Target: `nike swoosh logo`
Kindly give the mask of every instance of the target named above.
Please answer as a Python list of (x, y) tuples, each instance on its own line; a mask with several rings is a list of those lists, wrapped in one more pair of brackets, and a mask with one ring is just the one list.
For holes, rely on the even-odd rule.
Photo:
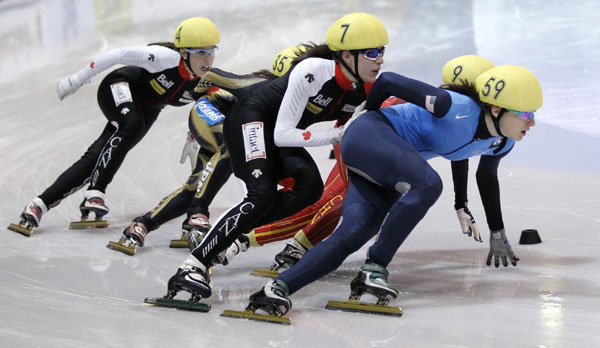
[(463, 115), (457, 114), (456, 117), (456, 119), (459, 119), (468, 117), (471, 115)]

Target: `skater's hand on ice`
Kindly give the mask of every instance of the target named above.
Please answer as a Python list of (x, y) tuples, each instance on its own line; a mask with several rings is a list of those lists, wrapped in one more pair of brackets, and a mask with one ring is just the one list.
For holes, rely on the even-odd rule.
[(62, 79), (58, 81), (56, 88), (57, 93), (59, 100), (63, 100), (66, 97), (73, 94), (85, 83), (89, 83), (91, 81), (82, 81), (78, 74), (75, 74), (68, 77)]
[(508, 267), (508, 261), (510, 258), (510, 261), (513, 266), (517, 266), (519, 259), (514, 253), (506, 236), (504, 228), (496, 231), (491, 231), (490, 236), (490, 250), (487, 259), (486, 263), (489, 267), (491, 264), (492, 255), (494, 258), (494, 264), (497, 269), (499, 266), (499, 260), (502, 259), (502, 263), (504, 267)]
[(188, 131), (185, 144), (181, 155), (180, 162), (181, 164), (185, 163), (187, 157), (189, 157), (192, 169), (193, 170), (195, 169), (197, 162), (200, 146), (194, 138), (194, 136)]
[(473, 237), (475, 241), (483, 242), (480, 234), (479, 229), (472, 214), (466, 205), (464, 208), (457, 209), (456, 211), (459, 222), (461, 226), (462, 232), (470, 237)]

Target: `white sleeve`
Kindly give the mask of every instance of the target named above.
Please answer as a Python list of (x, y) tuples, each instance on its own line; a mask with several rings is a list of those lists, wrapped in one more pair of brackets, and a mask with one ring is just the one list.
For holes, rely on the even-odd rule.
[(316, 58), (308, 58), (301, 62), (294, 68), (290, 74), (286, 91), (283, 97), (276, 121), (274, 132), (274, 141), (276, 146), (283, 147), (308, 147), (329, 145), (339, 132), (337, 129), (319, 130), (309, 131), (297, 128), (307, 103), (310, 97), (316, 95), (320, 90), (323, 84), (335, 76), (335, 61)]
[(149, 72), (153, 73), (178, 66), (180, 58), (180, 53), (163, 46), (151, 45), (153, 46), (132, 47), (118, 48), (110, 50), (96, 58), (88, 65), (77, 73), (82, 82), (88, 81), (97, 74), (117, 64), (132, 66), (143, 68)]

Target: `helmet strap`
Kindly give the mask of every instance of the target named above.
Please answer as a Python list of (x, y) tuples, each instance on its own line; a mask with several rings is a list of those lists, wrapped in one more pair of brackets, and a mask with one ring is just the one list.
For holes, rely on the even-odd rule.
[[(493, 115), (490, 115), (492, 119), (496, 131), (500, 136), (504, 136), (501, 131), (500, 126), (500, 120), (501, 118), (507, 110), (505, 108), (501, 108), (501, 109), (497, 117), (493, 117)], [(490, 112), (491, 114), (491, 109)]]
[(186, 56), (184, 58), (182, 54), (182, 57), (186, 66), (191, 75), (191, 77), (194, 77), (196, 75), (192, 69), (190, 59), (190, 54), (186, 52)]
[(355, 59), (354, 60), (355, 64), (354, 65), (354, 69), (350, 68), (348, 64), (345, 62), (341, 56), (341, 52), (338, 53), (338, 60), (343, 67), (355, 78), (358, 84), (363, 84), (364, 82), (359, 75), (358, 70), (358, 56), (359, 52), (357, 51), (348, 51), (352, 53)]

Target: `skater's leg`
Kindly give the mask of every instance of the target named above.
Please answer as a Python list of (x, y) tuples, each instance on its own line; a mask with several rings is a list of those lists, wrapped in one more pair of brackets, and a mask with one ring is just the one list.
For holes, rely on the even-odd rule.
[(351, 177), (347, 195), (342, 210), (342, 217), (338, 226), (331, 236), (311, 249), (300, 261), (287, 271), (281, 274), (278, 279), (284, 281), (288, 286), (291, 294), (305, 286), (338, 268), (347, 256), (359, 249), (372, 237), (376, 234), (389, 206), (388, 202), (382, 197), (386, 189), (373, 184), (362, 178), (355, 175)]

